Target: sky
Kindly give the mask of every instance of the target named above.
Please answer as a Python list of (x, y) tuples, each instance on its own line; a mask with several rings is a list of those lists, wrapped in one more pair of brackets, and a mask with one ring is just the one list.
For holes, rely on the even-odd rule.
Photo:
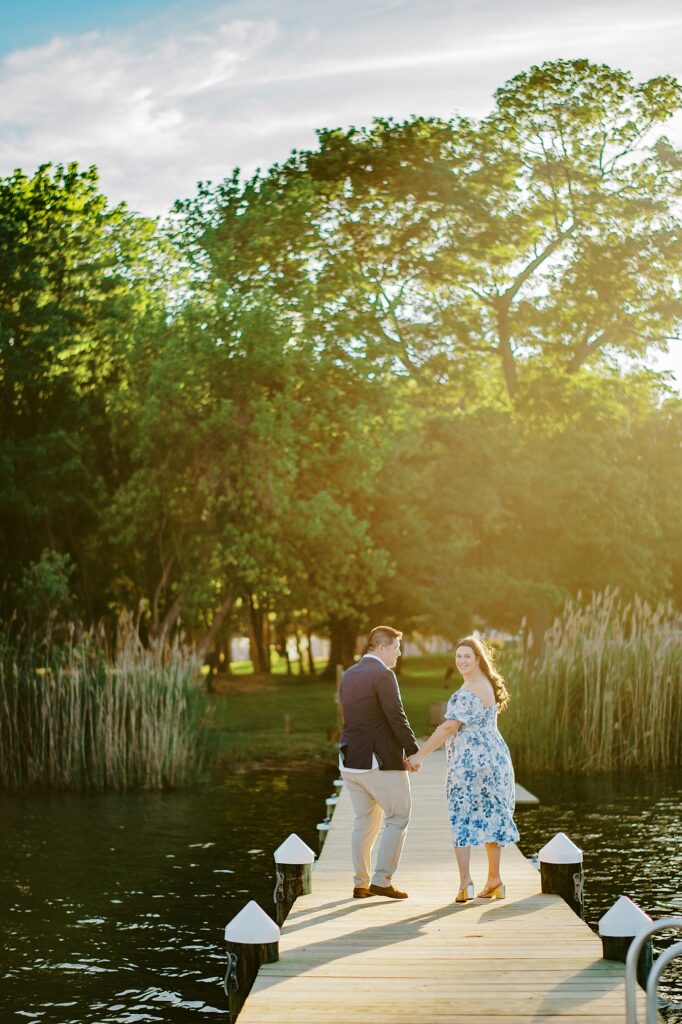
[[(482, 0), (250, 0), (168, 2), (164, 0), (60, 0), (6, 1), (0, 5), (0, 176), (20, 167), (28, 173), (47, 161), (98, 165), (104, 193), (150, 216), (165, 213), (175, 199), (192, 195), (198, 180), (220, 181), (237, 166), (247, 173), (285, 159), (293, 149), (315, 145), (315, 128), (366, 124), (375, 116), (486, 114), (492, 107), (494, 90), (519, 71), (550, 59), (584, 57), (631, 71), (640, 81), (661, 73), (682, 77), (682, 5), (676, 0)], [(682, 345), (659, 363), (674, 370), (682, 386)], [(667, 129), (674, 142), (682, 147), (682, 117)]]

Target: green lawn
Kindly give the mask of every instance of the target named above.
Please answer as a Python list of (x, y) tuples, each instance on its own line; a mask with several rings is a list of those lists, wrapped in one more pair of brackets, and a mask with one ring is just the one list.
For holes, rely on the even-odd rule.
[[(331, 763), (336, 759), (336, 725), (335, 683), (304, 677), (289, 677), (285, 675), (261, 676), (236, 674), (218, 679), (218, 692), (208, 696), (207, 739), (208, 747), (222, 762), (239, 763), (295, 761), (304, 763), (313, 759)], [(417, 736), (429, 735), (433, 727), (429, 724), (431, 703), (444, 701), (458, 684), (456, 678), (444, 683), (445, 669), (453, 662), (449, 656), (426, 656), (402, 659), (399, 669), (399, 681), (406, 711)]]
[[(238, 676), (252, 676), (254, 671), (253, 663), (249, 660), (243, 661), (234, 661), (230, 662), (230, 670), (233, 675)], [(287, 676), (287, 664), (285, 659), (273, 651), (271, 654), (272, 674), (278, 676)], [(327, 659), (323, 658), (315, 658), (315, 668), (321, 672), (326, 667)], [(300, 666), (298, 662), (292, 662), (292, 667), (294, 675), (299, 676)]]

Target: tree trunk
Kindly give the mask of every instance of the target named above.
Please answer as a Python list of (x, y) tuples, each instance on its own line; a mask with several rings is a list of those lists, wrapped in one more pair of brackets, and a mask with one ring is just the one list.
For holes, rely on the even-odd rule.
[(287, 633), (285, 624), (277, 622), (276, 633), (277, 640), (276, 645), (276, 649), (279, 656), (285, 659), (288, 677), (294, 674), (289, 656), (287, 645)]
[(168, 585), (174, 561), (173, 556), (162, 565), (162, 573), (154, 594), (151, 605), (151, 625), (150, 630), (153, 637), (158, 636), (161, 628), (159, 620), (159, 609), (161, 600)]
[(518, 391), (518, 381), (517, 370), (511, 343), (511, 331), (509, 313), (509, 302), (501, 300), (495, 304), (498, 334), (498, 351), (501, 358), (504, 377), (509, 396), (513, 399)]
[(271, 656), (270, 652), (271, 644), (271, 633), (270, 622), (267, 613), (267, 609), (264, 609), (262, 615), (262, 626), (261, 637), (263, 660), (266, 667), (265, 672), (270, 673), (272, 668), (271, 663)]
[(196, 651), (199, 658), (203, 661), (208, 653), (213, 649), (218, 633), (231, 616), (235, 601), (235, 596), (231, 593), (223, 602), (214, 615), (213, 621), (210, 627), (203, 635), (197, 644)]
[(232, 676), (231, 663), (231, 653), (232, 635), (230, 631), (228, 630), (226, 637), (224, 649), (225, 650), (224, 671), (227, 676)]
[(205, 687), (206, 693), (215, 693), (215, 673), (217, 658), (217, 652), (214, 651), (208, 654), (204, 663), (208, 665), (209, 669), (205, 676)]
[(608, 340), (607, 331), (604, 331), (591, 341), (587, 340), (583, 340), (577, 345), (569, 362), (566, 366), (565, 371), (568, 375), (576, 374), (582, 366), (591, 356), (596, 351)]
[(324, 678), (331, 679), (336, 679), (336, 666), (341, 665), (344, 669), (353, 664), (357, 635), (357, 621), (332, 617), (329, 622), (330, 632), (330, 650), (329, 661), (324, 672)]
[(299, 669), (299, 674), (300, 676), (304, 675), (304, 667), (303, 652), (301, 646), (301, 635), (297, 628), (295, 632), (295, 644), (298, 657)]
[(162, 648), (165, 644), (171, 631), (175, 625), (180, 614), (182, 605), (181, 597), (177, 597), (167, 612), (161, 625), (157, 640), (159, 646)]
[(271, 668), (269, 649), (269, 625), (264, 609), (258, 606), (253, 596), (249, 595), (247, 599), (249, 614), (249, 638), (251, 657), (255, 674), (270, 674)]
[(309, 630), (306, 635), (307, 641), (307, 651), (309, 667), (309, 674), (314, 677), (316, 674), (316, 670), (314, 662), (312, 639), (312, 635)]

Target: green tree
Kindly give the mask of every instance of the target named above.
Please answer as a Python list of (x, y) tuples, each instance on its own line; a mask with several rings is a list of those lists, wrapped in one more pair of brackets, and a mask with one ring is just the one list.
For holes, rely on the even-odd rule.
[(129, 453), (130, 472), (116, 492), (106, 524), (111, 531), (120, 600), (146, 608), (145, 621), (152, 637), (162, 639), (180, 620), (196, 633), (199, 650), (207, 653), (239, 603), (251, 633), (254, 660), (259, 670), (269, 671), (269, 622), (273, 615), (285, 619), (306, 608), (309, 621), (356, 612), (372, 595), (376, 574), (363, 572), (370, 562), (381, 565), (382, 553), (374, 551), (361, 508), (366, 499), (371, 465), (379, 470), (379, 451), (372, 455), (367, 443), (371, 429), (379, 424), (383, 400), (361, 378), (297, 344), (288, 315), (263, 301), (248, 303), (242, 294), (232, 301), (218, 278), (207, 288), (202, 286), (166, 326), (160, 344), (150, 348), (145, 342), (131, 358), (128, 384), (113, 404), (116, 444)]
[(680, 442), (680, 399), (669, 395), (653, 373), (626, 375), (604, 370), (598, 374), (568, 375), (559, 370), (539, 373), (533, 387), (528, 380), (524, 405), (489, 407), (465, 380), (439, 388), (436, 404), (421, 392), (405, 390), (399, 428), (393, 432), (388, 460), (394, 469), (375, 499), (372, 533), (380, 535), (395, 568), (383, 587), (381, 614), (423, 631), (434, 631), (453, 640), (472, 625), (516, 628), (524, 616), (538, 635), (568, 596), (617, 586), (626, 597), (656, 599), (663, 594), (679, 596), (679, 517), (674, 510), (682, 504), (682, 446)]
[(628, 73), (579, 60), (551, 62), (516, 76), (496, 93), (495, 109), (483, 121), (416, 118), (403, 124), (379, 120), (369, 129), (321, 131), (316, 151), (296, 153), (287, 163), (240, 186), (235, 177), (218, 189), (210, 236), (221, 246), (221, 274), (238, 289), (269, 285), (277, 300), (296, 310), (311, 344), (335, 346), (349, 359), (365, 358), (371, 368), (389, 365), (424, 382), (499, 367), (501, 385), (513, 399), (523, 382), (523, 368), (538, 363), (574, 374), (587, 364), (601, 365), (618, 354), (638, 358), (680, 336), (682, 309), (679, 280), (682, 233), (679, 214), (682, 162), (658, 131), (682, 106), (682, 89), (666, 75), (638, 85)]
[(78, 567), (77, 588), (91, 615), (102, 611), (107, 579), (99, 530), (101, 512), (114, 485), (116, 468), (112, 463), (107, 406), (109, 392), (121, 383), (126, 343), (154, 299), (153, 262), (153, 224), (129, 214), (123, 205), (111, 209), (98, 189), (96, 170), (44, 165), (31, 178), (19, 171), (0, 181), (0, 325), (0, 495), (0, 565), (4, 576), (16, 579), (21, 565), (37, 559), (44, 547), (71, 553)]
[(537, 355), (572, 374), (604, 352), (638, 357), (680, 335), (682, 304), (678, 275), (682, 246), (679, 200), (682, 189), (682, 166), (665, 139), (654, 134), (681, 109), (682, 87), (668, 75), (637, 84), (628, 73), (578, 60), (550, 62), (518, 75), (496, 92), (496, 108), (475, 133), (481, 145), (465, 175), (480, 199), (458, 223), (450, 245), (443, 245), (435, 262), (436, 279), (445, 283), (444, 300), (450, 304), (464, 298), (463, 289), (475, 297), (478, 331), (491, 344), (501, 360), (508, 392), (513, 396), (519, 391), (518, 366)]
[(26, 626), (34, 640), (43, 640), (47, 638), (58, 616), (71, 611), (72, 597), (70, 589), (70, 580), (75, 568), (69, 556), (47, 549), (42, 552), (39, 560), (30, 564), (24, 568), (15, 593), (15, 610), (21, 624)]

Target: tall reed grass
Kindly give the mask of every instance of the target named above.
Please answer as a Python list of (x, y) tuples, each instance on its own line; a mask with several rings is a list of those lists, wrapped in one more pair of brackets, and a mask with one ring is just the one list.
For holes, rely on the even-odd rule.
[(528, 772), (593, 772), (670, 769), (682, 765), (682, 615), (667, 603), (653, 608), (638, 599), (625, 604), (616, 592), (606, 590), (586, 602), (569, 603), (546, 634), (540, 657), (533, 661), (529, 648), (505, 649), (501, 661), (513, 698), (500, 723), (518, 769)]
[(28, 788), (89, 789), (162, 789), (190, 782), (199, 765), (202, 690), (195, 682), (197, 665), (178, 643), (163, 650), (148, 650), (142, 646), (129, 618), (119, 622), (114, 655), (110, 656), (102, 633), (92, 631), (63, 645), (42, 644), (40, 656), (32, 645), (11, 643), (6, 632), (0, 637), (0, 789), (17, 790)]

